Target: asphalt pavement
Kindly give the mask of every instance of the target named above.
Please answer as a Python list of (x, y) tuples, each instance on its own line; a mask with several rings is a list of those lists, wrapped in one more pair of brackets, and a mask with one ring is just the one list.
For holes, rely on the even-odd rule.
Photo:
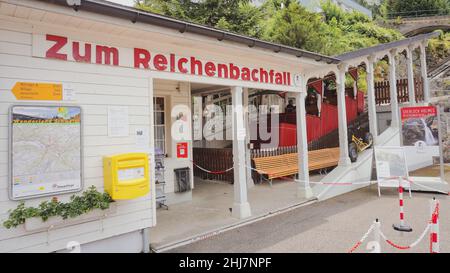
[[(342, 195), (325, 201), (315, 203), (284, 213), (192, 243), (169, 251), (179, 253), (192, 252), (196, 253), (215, 252), (233, 253), (238, 252), (244, 253), (263, 252), (306, 252), (347, 252), (366, 232), (377, 217), (381, 222), (381, 230), (390, 240), (399, 245), (409, 245), (417, 239), (425, 228), (430, 217), (430, 208), (429, 201), (435, 196), (440, 202), (440, 244), (441, 252), (450, 252), (450, 196), (446, 195), (433, 193), (413, 192), (412, 198), (405, 194), (405, 220), (414, 230), (410, 233), (403, 233), (393, 230), (392, 224), (399, 224), (399, 209), (398, 194), (396, 189), (382, 189), (382, 196), (378, 197), (376, 184), (372, 186)], [(380, 243), (382, 252), (411, 252), (428, 253), (430, 247), (428, 234), (416, 247), (406, 250), (398, 250), (384, 242)], [(374, 236), (370, 235), (365, 243), (360, 246), (355, 252), (366, 252), (367, 242), (372, 240)]]

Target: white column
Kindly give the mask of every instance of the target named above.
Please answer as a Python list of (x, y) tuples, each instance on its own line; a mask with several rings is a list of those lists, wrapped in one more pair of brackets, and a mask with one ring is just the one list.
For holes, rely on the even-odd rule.
[(302, 81), (301, 89), (299, 93), (295, 93), (296, 106), (297, 140), (298, 171), (298, 178), (299, 180), (297, 184), (297, 196), (301, 198), (311, 198), (313, 194), (309, 181), (308, 153), (307, 135), (306, 120), (306, 110), (305, 106), (306, 90), (306, 85)]
[(337, 88), (336, 93), (337, 91), (338, 120), (338, 124), (340, 153), (339, 166), (346, 166), (352, 164), (349, 157), (348, 140), (348, 128), (346, 111), (345, 88), (345, 78), (347, 67), (346, 65), (339, 65), (339, 72), (336, 78), (337, 84)]
[(414, 83), (414, 79), (413, 62), (413, 51), (409, 46), (406, 50), (407, 56), (407, 70), (408, 86), (409, 104), (411, 105), (415, 105), (416, 103)]
[(377, 142), (378, 137), (377, 118), (376, 106), (375, 95), (375, 89), (374, 68), (374, 64), (375, 60), (372, 56), (368, 58), (367, 67), (367, 85), (368, 107), (369, 125), (370, 133), (372, 134), (374, 143), (376, 144)]
[(430, 100), (430, 94), (428, 76), (427, 68), (426, 53), (426, 43), (428, 42), (424, 41), (420, 46), (420, 55), (421, 69), (421, 73), (423, 84), (424, 102), (425, 104), (429, 104)]
[(234, 184), (234, 201), (232, 209), (232, 216), (241, 219), (246, 218), (251, 216), (250, 204), (248, 203), (246, 178), (245, 161), (245, 149), (246, 133), (244, 123), (244, 116), (242, 104), (243, 100), (243, 87), (233, 87), (231, 90), (233, 110), (232, 115), (233, 150)]
[(246, 139), (245, 146), (246, 144), (245, 150), (246, 160), (246, 175), (247, 187), (251, 189), (254, 185), (254, 183), (251, 174), (252, 174), (251, 165), (251, 151), (249, 146), (250, 144), (250, 136), (249, 115), (248, 107), (249, 103), (249, 96), (248, 98), (249, 93), (248, 88), (244, 88), (243, 91), (243, 95), (244, 117), (244, 124), (246, 132)]
[(390, 98), (391, 106), (391, 114), (392, 116), (391, 127), (399, 128), (399, 115), (398, 96), (397, 89), (396, 68), (396, 59), (395, 57), (396, 53), (396, 49), (392, 50), (388, 53), (389, 61), (389, 74), (390, 90), (390, 94), (391, 100)]

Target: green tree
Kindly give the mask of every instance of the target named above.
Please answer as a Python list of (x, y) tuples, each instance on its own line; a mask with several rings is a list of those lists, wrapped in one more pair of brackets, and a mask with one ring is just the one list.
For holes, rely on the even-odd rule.
[(199, 0), (195, 1), (187, 0), (136, 0), (136, 7), (148, 11), (161, 14), (242, 34), (294, 47), (328, 55), (336, 55), (346, 52), (382, 43), (393, 41), (402, 38), (401, 34), (394, 30), (383, 28), (375, 24), (370, 18), (359, 12), (345, 12), (329, 0), (322, 3), (323, 13), (314, 13), (301, 6), (297, 0), (268, 0), (258, 7), (252, 4), (250, 0)]
[(255, 37), (260, 36), (260, 29), (258, 28), (260, 17), (259, 9), (252, 4), (250, 0), (205, 0), (201, 1), (181, 0), (136, 0), (135, 6), (140, 9), (156, 13), (165, 15), (183, 20), (239, 33)]
[(263, 25), (264, 32), (262, 38), (266, 40), (298, 48), (302, 48), (313, 51), (320, 52), (325, 38), (323, 35), (319, 34), (323, 31), (324, 25), (319, 14), (309, 12), (295, 1), (285, 1), (285, 5), (284, 8), (277, 8), (277, 4), (281, 1), (267, 1), (262, 8), (265, 19)]

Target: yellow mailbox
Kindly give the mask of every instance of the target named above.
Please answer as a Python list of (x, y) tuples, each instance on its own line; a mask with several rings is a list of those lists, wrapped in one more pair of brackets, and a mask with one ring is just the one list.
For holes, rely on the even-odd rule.
[(113, 200), (134, 199), (146, 195), (150, 189), (148, 155), (144, 153), (127, 153), (125, 154), (121, 154), (109, 156), (105, 156), (103, 159), (104, 175), (104, 185), (105, 191), (109, 193)]

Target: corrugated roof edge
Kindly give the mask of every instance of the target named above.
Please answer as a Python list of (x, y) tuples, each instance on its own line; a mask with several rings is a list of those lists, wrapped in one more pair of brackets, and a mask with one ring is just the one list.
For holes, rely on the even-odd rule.
[(439, 33), (434, 32), (430, 33), (424, 34), (401, 40), (383, 44), (350, 52), (335, 56), (338, 59), (344, 62), (345, 61), (361, 57), (370, 55), (376, 52), (388, 50), (401, 46), (420, 41), (427, 40), (434, 37), (439, 36)]
[(69, 6), (65, 0), (43, 0), (51, 3), (69, 7), (78, 10), (82, 10), (111, 16), (129, 20), (134, 23), (139, 22), (151, 24), (178, 30), (183, 33), (188, 32), (211, 37), (218, 39), (219, 41), (226, 40), (244, 44), (250, 47), (258, 47), (271, 50), (275, 52), (281, 52), (300, 57), (312, 59), (318, 62), (323, 62), (329, 64), (336, 64), (341, 61), (335, 58), (287, 46), (269, 42), (231, 32), (189, 22), (180, 20), (165, 16), (110, 2), (98, 0), (81, 0), (80, 6)]

